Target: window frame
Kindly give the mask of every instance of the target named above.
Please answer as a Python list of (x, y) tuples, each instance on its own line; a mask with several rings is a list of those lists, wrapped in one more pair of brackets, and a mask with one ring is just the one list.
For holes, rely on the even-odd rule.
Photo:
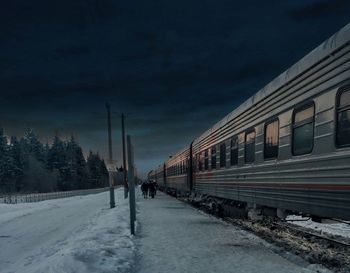
[[(290, 144), (291, 150), (291, 154), (294, 156), (299, 156), (308, 155), (312, 153), (314, 148), (315, 132), (315, 113), (316, 109), (314, 101), (312, 100), (313, 101), (308, 101), (301, 104), (297, 106), (293, 109), (292, 117), (291, 130), (291, 146)], [(313, 107), (313, 139), (311, 148), (309, 152), (301, 154), (296, 154), (294, 151), (294, 137), (295, 123), (295, 119), (296, 113), (304, 110), (310, 107)], [(306, 123), (302, 125), (308, 124), (308, 122), (304, 122)]]
[[(217, 168), (217, 145), (213, 145), (211, 148), (210, 158), (211, 160), (210, 164), (211, 170), (216, 170)], [(215, 149), (215, 166), (213, 169), (213, 149)]]
[(198, 168), (199, 172), (203, 172), (204, 168), (203, 167), (203, 161), (202, 152), (203, 151), (199, 152), (198, 157)]
[[(220, 169), (225, 168), (226, 168), (227, 152), (227, 150), (226, 141), (224, 141), (220, 143), (219, 148), (220, 159), (219, 166)], [(226, 160), (222, 161), (222, 159), (221, 155), (222, 157), (221, 151), (222, 153), (222, 146), (226, 147), (224, 149), (224, 157), (225, 159)], [(222, 164), (223, 163), (223, 166)]]
[[(255, 154), (256, 150), (255, 152), (256, 140), (256, 132), (255, 127), (248, 129), (245, 131), (244, 138), (244, 163), (247, 164), (254, 164), (256, 160)], [(251, 133), (253, 132), (255, 133), (254, 142), (254, 160), (252, 161), (246, 161), (247, 155), (246, 157), (247, 151), (246, 147), (247, 145), (247, 135)]]
[(207, 171), (209, 170), (209, 152), (207, 148), (204, 152), (204, 170)]
[[(278, 159), (279, 153), (279, 148), (280, 126), (280, 122), (278, 117), (273, 117), (273, 118), (266, 121), (264, 125), (264, 134), (263, 151), (264, 161), (267, 160), (274, 160)], [(278, 125), (278, 133), (277, 140), (278, 138), (277, 149), (277, 155), (274, 157), (266, 157), (266, 132), (267, 126), (277, 121)]]
[(334, 137), (334, 142), (335, 146), (337, 149), (346, 148), (350, 147), (350, 144), (340, 145), (339, 145), (337, 140), (338, 134), (338, 125), (339, 127), (338, 116), (339, 111), (338, 108), (339, 108), (341, 95), (345, 92), (350, 92), (350, 84), (347, 84), (347, 85), (340, 87), (337, 91), (336, 95), (335, 110), (335, 119), (334, 117), (335, 124), (334, 129), (335, 127)]
[[(239, 156), (239, 139), (238, 135), (237, 135), (230, 137), (230, 166), (238, 166)], [(236, 162), (235, 164), (231, 163), (233, 162), (232, 157), (232, 153), (233, 149), (232, 148), (233, 144), (232, 146), (234, 139), (237, 144), (237, 149), (236, 147), (237, 153)]]

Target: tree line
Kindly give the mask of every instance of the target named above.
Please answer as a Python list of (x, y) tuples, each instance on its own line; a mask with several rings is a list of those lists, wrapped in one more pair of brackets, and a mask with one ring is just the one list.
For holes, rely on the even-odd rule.
[(99, 154), (91, 151), (85, 160), (82, 149), (72, 136), (67, 142), (55, 136), (51, 145), (41, 143), (38, 137), (32, 129), (28, 129), (23, 136), (19, 139), (13, 136), (9, 139), (4, 135), (3, 129), (0, 129), (0, 193), (19, 192), (42, 192), (63, 191), (94, 188), (104, 187), (108, 185), (108, 172), (104, 160), (100, 158)]

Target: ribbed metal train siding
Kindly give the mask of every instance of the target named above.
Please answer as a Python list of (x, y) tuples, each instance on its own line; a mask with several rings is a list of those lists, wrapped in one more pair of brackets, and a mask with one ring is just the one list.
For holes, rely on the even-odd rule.
[(189, 190), (188, 181), (188, 177), (185, 173), (181, 175), (167, 177), (167, 188), (177, 189), (180, 192), (188, 192)]
[(350, 64), (350, 45), (345, 46), (338, 53), (331, 57), (327, 57), (323, 62), (314, 67), (309, 71), (296, 79), (292, 82), (284, 86), (268, 97), (258, 102), (252, 107), (240, 115), (234, 118), (224, 125), (218, 130), (198, 142), (194, 143), (194, 154), (216, 143), (218, 143), (224, 139), (256, 124), (263, 122), (272, 115), (277, 115), (289, 108), (332, 87), (349, 78)]
[[(258, 102), (252, 107), (239, 116), (234, 118), (220, 128), (194, 144), (195, 154), (213, 146), (234, 135), (238, 135), (247, 128), (255, 127), (257, 135), (256, 140), (256, 160), (254, 164), (244, 165), (244, 147), (243, 138), (240, 136), (239, 155), (239, 166), (195, 174), (195, 191), (214, 196), (279, 208), (290, 209), (327, 217), (336, 217), (350, 219), (350, 148), (336, 150), (334, 136), (335, 100), (337, 88), (349, 82), (350, 70), (350, 46), (347, 44), (331, 56), (327, 56), (324, 61), (319, 63), (293, 81), (262, 101)], [(315, 122), (314, 148), (312, 154), (295, 157), (291, 155), (291, 114), (293, 106), (310, 99), (314, 100), (316, 109)], [(263, 160), (263, 123), (271, 116), (280, 116), (280, 136), (279, 159), (272, 162)]]
[(283, 208), (323, 216), (344, 218), (345, 217), (350, 219), (350, 157), (344, 155), (336, 157), (317, 157), (296, 162), (283, 162), (267, 166), (254, 166), (233, 170), (221, 170), (203, 174), (197, 174), (195, 187), (196, 191), (210, 195), (245, 202), (279, 208)]
[[(338, 88), (350, 83), (350, 24), (272, 82), (193, 142), (193, 162), (197, 154), (209, 149), (209, 166), (211, 165), (210, 148), (216, 145), (219, 152), (219, 144), (225, 141), (227, 149), (226, 168), (202, 172), (194, 171), (193, 177), (194, 191), (218, 197), (279, 208), (288, 209), (328, 217), (337, 217), (350, 220), (350, 148), (336, 149), (335, 144), (335, 102)], [(292, 124), (292, 116), (293, 110), (297, 105), (307, 101), (313, 101), (315, 105), (314, 144), (312, 153), (300, 156), (292, 156), (291, 148)], [(272, 117), (279, 117), (279, 150), (278, 159), (265, 161), (263, 156), (264, 136), (264, 123)], [(249, 128), (254, 128), (256, 132), (255, 149), (255, 160), (253, 164), (245, 164), (244, 159), (244, 132)], [(166, 175), (165, 186), (180, 190), (189, 192), (189, 176), (184, 174), (172, 176)], [(229, 143), (231, 136), (239, 136), (239, 155), (238, 166), (229, 166), (230, 147)], [(166, 162), (167, 168), (189, 158), (189, 149), (184, 149)], [(217, 167), (221, 159), (217, 152)]]

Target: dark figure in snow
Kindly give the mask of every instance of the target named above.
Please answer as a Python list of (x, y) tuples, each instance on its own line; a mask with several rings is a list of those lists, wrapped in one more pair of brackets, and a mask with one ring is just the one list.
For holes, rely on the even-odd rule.
[(151, 181), (150, 180), (149, 187), (149, 193), (152, 198), (154, 198), (156, 189), (155, 182)]
[(144, 197), (144, 198), (148, 198), (148, 195), (149, 185), (146, 181), (142, 183), (141, 188), (142, 193)]
[(153, 182), (155, 190), (155, 192), (154, 190), (156, 196), (157, 192), (157, 191), (159, 187), (158, 183), (154, 180), (153, 181)]

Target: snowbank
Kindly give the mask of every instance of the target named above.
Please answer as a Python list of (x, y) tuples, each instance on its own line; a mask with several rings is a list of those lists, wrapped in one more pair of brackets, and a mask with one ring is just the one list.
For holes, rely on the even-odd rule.
[[(3, 223), (3, 231), (8, 226), (17, 226), (21, 223), (29, 222), (29, 218), (42, 214), (44, 210), (53, 210), (49, 213), (54, 217), (56, 212), (61, 221), (76, 222), (80, 224), (71, 229), (67, 229), (69, 234), (62, 232), (63, 227), (55, 227), (56, 223), (47, 219), (48, 223), (37, 223), (37, 229), (43, 228), (43, 240), (46, 241), (45, 232), (50, 232), (56, 228), (57, 239), (52, 233), (47, 237), (47, 241), (52, 239), (54, 243), (48, 242), (34, 242), (33, 248), (22, 255), (21, 250), (16, 260), (9, 256), (0, 257), (0, 268), (6, 272), (46, 273), (63, 272), (67, 273), (84, 272), (130, 272), (134, 264), (136, 249), (129, 228), (129, 215), (128, 200), (123, 199), (123, 189), (117, 189), (116, 194), (116, 208), (108, 209), (108, 192), (94, 195), (46, 201), (33, 204), (24, 204), (10, 205), (0, 204), (0, 232)], [(77, 206), (86, 207), (86, 203), (98, 204), (104, 202), (92, 212), (92, 217), (83, 218), (75, 212), (73, 218), (69, 215), (64, 216), (61, 210), (68, 211), (70, 207)], [(30, 231), (19, 240), (16, 230), (10, 236), (8, 244), (14, 245), (23, 239), (23, 247), (30, 239)], [(76, 211), (85, 213), (82, 209)], [(11, 262), (5, 262), (6, 258)], [(56, 208), (60, 207), (60, 211)], [(90, 219), (85, 221), (82, 219)]]

